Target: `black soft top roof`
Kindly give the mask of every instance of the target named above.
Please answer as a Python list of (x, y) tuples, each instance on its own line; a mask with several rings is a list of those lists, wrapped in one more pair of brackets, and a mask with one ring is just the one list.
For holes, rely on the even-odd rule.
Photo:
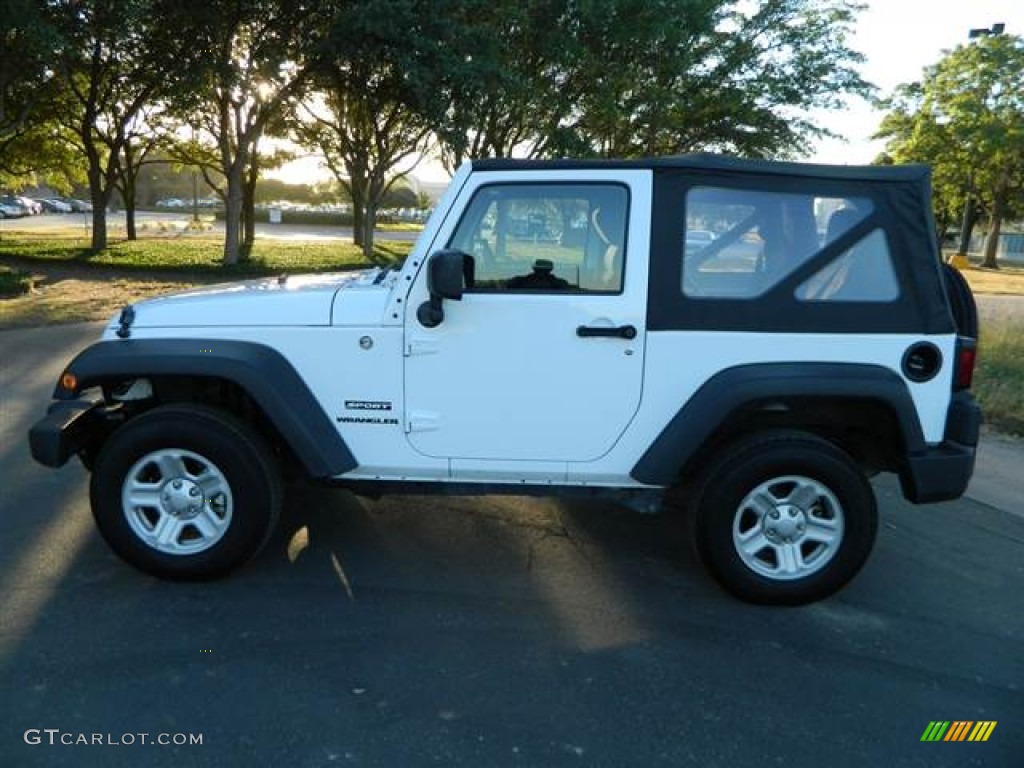
[(847, 165), (833, 165), (744, 159), (708, 153), (622, 160), (590, 159), (522, 160), (518, 159), (480, 159), (471, 161), (474, 171), (546, 170), (623, 169), (667, 169), (738, 172), (768, 175), (825, 179), (845, 179), (867, 181), (920, 181), (929, 179), (930, 169), (924, 165), (867, 166)]

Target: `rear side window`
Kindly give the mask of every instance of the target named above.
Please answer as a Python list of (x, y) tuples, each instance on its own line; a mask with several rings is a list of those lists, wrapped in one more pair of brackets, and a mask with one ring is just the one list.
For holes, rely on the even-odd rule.
[(528, 292), (619, 293), (623, 288), (628, 193), (626, 187), (616, 184), (496, 184), (483, 187), (476, 192), (447, 246), (472, 255), (474, 259), (474, 283), (467, 289), (473, 292)]
[(821, 251), (824, 247), (845, 234), (869, 216), (874, 208), (867, 198), (826, 197), (770, 191), (697, 186), (689, 189), (685, 199), (685, 238), (683, 246), (682, 291), (688, 298), (755, 299), (773, 288)]
[(875, 229), (837, 257), (799, 286), (795, 291), (797, 299), (804, 301), (839, 302), (890, 302), (899, 298), (899, 285), (884, 232), (880, 229)]

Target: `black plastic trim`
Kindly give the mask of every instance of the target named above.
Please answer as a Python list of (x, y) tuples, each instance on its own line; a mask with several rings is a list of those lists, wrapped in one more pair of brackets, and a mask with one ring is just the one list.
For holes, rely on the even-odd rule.
[(954, 393), (948, 409), (944, 440), (953, 442), (972, 447), (977, 446), (980, 434), (980, 429), (983, 419), (982, 412), (971, 393), (964, 391)]
[(104, 406), (102, 400), (92, 400), (77, 399), (69, 401), (60, 401), (51, 404), (45, 417), (32, 426), (29, 432), (29, 442), (31, 455), (35, 461), (46, 466), (55, 468), (63, 466), (69, 458), (83, 448), (97, 428), (96, 412)]
[(949, 405), (943, 442), (937, 446), (932, 446), (923, 451), (909, 455), (899, 474), (903, 495), (910, 502), (920, 504), (957, 499), (965, 493), (973, 473), (982, 420), (982, 412), (970, 392), (962, 391), (954, 394)]
[(158, 376), (201, 376), (222, 378), (233, 382), (246, 391), (261, 408), (287, 442), (312, 478), (333, 477), (353, 469), (358, 465), (349, 448), (294, 367), (276, 350), (258, 343), (213, 339), (145, 339), (98, 342), (80, 353), (65, 369), (77, 377), (78, 391), (68, 391), (58, 384), (53, 397), (60, 400), (72, 399), (81, 391), (109, 377)]
[(619, 338), (631, 340), (637, 337), (637, 330), (635, 326), (628, 324), (627, 325), (606, 327), (604, 326), (589, 326), (581, 325), (576, 328), (576, 336), (583, 338), (593, 338), (597, 337), (612, 338)]
[(744, 159), (709, 153), (697, 153), (685, 155), (632, 159), (567, 159), (539, 160), (496, 158), (472, 160), (472, 167), (475, 172), (490, 171), (655, 169), (682, 169), (700, 171), (726, 171), (806, 178), (915, 181), (928, 178), (930, 171), (929, 166), (912, 164), (893, 166), (865, 166), (831, 165)]
[(950, 264), (944, 263), (942, 272), (944, 284), (958, 335), (977, 339), (979, 334), (979, 322), (976, 302), (968, 282), (961, 272)]
[(939, 445), (931, 448), (921, 454), (908, 457), (905, 468), (899, 474), (902, 492), (907, 501), (917, 504), (931, 503), (956, 499), (962, 496), (966, 490), (973, 472), (976, 452), (975, 447), (951, 441), (945, 441)]
[(924, 453), (924, 438), (911, 395), (903, 379), (888, 368), (873, 365), (836, 363), (781, 363), (745, 365), (727, 369), (709, 378), (668, 423), (629, 473), (637, 481), (654, 485), (670, 485), (676, 482), (680, 470), (722, 423), (737, 409), (747, 403), (789, 397), (838, 397), (882, 402), (891, 408), (897, 418), (907, 453)]
[[(928, 341), (921, 341), (910, 346), (904, 353), (901, 360), (901, 370), (908, 379), (916, 383), (923, 383), (931, 380), (941, 371), (943, 362), (942, 352), (936, 345)], [(917, 367), (913, 364), (915, 355), (925, 354), (927, 364), (923, 369)]]

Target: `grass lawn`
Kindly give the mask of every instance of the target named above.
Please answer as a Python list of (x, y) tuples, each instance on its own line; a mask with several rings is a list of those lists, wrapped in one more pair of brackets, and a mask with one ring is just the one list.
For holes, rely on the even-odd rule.
[(997, 270), (991, 270), (972, 267), (961, 271), (975, 293), (1014, 295), (1024, 295), (1024, 269), (1016, 266), (1005, 266)]
[(979, 345), (978, 364), (975, 374), (973, 390), (984, 410), (985, 422), (1003, 431), (1024, 436), (1024, 321), (1000, 317), (985, 324)]
[[(200, 275), (215, 275), (223, 279), (232, 279), (237, 276), (278, 274), (285, 271), (302, 272), (320, 272), (369, 267), (360, 249), (351, 243), (339, 241), (299, 242), (257, 239), (249, 262), (230, 266), (221, 264), (222, 237), (154, 238), (114, 242), (103, 252), (93, 255), (81, 237), (57, 237), (48, 232), (44, 236), (34, 237), (26, 233), (0, 240), (0, 255), (42, 264), (55, 262), (90, 267), (104, 267), (150, 272), (188, 272)], [(402, 260), (411, 247), (411, 243), (384, 240), (376, 242), (374, 264), (388, 264)]]
[[(355, 245), (338, 241), (317, 242), (257, 241), (250, 262), (227, 267), (220, 264), (222, 243), (221, 237), (157, 238), (115, 242), (106, 251), (92, 256), (81, 236), (60, 238), (48, 233), (43, 238), (24, 235), (0, 241), (0, 328), (107, 319), (125, 304), (156, 295), (183, 290), (193, 286), (270, 275), (351, 270), (371, 266)], [(401, 260), (411, 248), (411, 242), (378, 241), (373, 264), (390, 264)], [(18, 287), (31, 281), (32, 289), (26, 294)]]

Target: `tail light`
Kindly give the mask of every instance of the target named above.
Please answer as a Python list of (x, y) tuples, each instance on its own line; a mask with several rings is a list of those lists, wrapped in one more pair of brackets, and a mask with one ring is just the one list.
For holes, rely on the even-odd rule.
[(968, 337), (957, 337), (954, 378), (954, 390), (965, 390), (971, 388), (976, 360), (976, 340)]

